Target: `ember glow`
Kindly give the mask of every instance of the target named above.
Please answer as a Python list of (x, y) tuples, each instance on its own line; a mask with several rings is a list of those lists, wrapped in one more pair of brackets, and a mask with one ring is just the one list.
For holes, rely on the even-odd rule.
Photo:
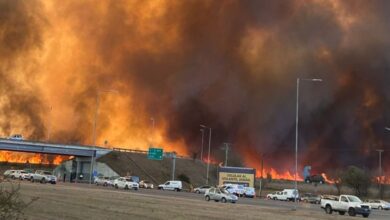
[[(385, 123), (389, 123), (390, 77), (389, 70), (390, 38), (389, 5), (384, 1), (327, 1), (323, 0), (305, 1), (251, 1), (111, 0), (70, 0), (61, 2), (37, 0), (0, 0), (0, 136), (7, 137), (13, 134), (21, 134), (27, 139), (62, 143), (91, 145), (97, 96), (100, 101), (97, 120), (97, 146), (120, 147), (145, 150), (152, 144), (182, 155), (200, 154), (199, 124), (205, 124), (212, 128), (212, 153), (216, 154), (222, 142), (230, 141), (234, 143), (235, 153), (240, 156), (245, 165), (260, 168), (260, 155), (266, 154), (266, 171), (282, 178), (292, 178), (294, 172), (295, 86), (296, 78), (323, 78), (323, 84), (302, 83), (300, 100), (299, 174), (304, 166), (311, 165), (319, 174), (334, 168), (357, 164), (374, 170), (378, 164), (375, 150), (390, 145), (390, 134), (384, 134)], [(384, 163), (384, 173), (389, 173), (389, 163)], [(221, 155), (213, 155), (218, 163), (223, 160)], [(389, 161), (389, 154), (383, 153), (383, 161)], [(114, 88), (118, 93), (103, 93)]]
[(66, 160), (70, 159), (70, 156), (49, 155), (40, 154), (28, 153), (20, 153), (5, 151), (0, 151), (0, 162), (16, 163), (31, 164), (43, 164), (48, 165), (50, 164), (57, 165)]

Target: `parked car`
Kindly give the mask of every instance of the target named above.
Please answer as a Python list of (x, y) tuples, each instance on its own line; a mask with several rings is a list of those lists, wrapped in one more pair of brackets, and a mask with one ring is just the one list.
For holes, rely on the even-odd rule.
[(244, 192), (244, 186), (236, 184), (224, 184), (222, 188), (226, 189), (228, 192), (236, 195), (240, 197), (243, 196)]
[(369, 200), (365, 202), (370, 205), (372, 209), (386, 210), (390, 210), (390, 203), (386, 201), (382, 200)]
[(23, 136), (20, 134), (15, 134), (9, 137), (10, 140), (18, 140), (19, 141), (23, 140)]
[(316, 204), (320, 204), (321, 200), (321, 197), (317, 195), (310, 193), (306, 193), (301, 197), (301, 201), (308, 203)]
[(230, 193), (226, 190), (223, 188), (216, 188), (212, 187), (205, 192), (205, 196), (204, 197), (206, 201), (208, 201), (213, 200), (217, 202), (220, 201), (223, 203), (229, 202), (234, 203), (238, 201), (238, 197), (237, 196)]
[(96, 185), (108, 186), (109, 185), (109, 181), (110, 181), (109, 177), (105, 177), (101, 176), (99, 177), (97, 177), (94, 182), (95, 182)]
[(347, 212), (350, 216), (354, 216), (358, 214), (361, 215), (366, 218), (370, 215), (371, 209), (371, 208), (368, 204), (364, 204), (358, 197), (351, 195), (340, 195), (338, 200), (337, 201), (324, 198), (321, 201), (321, 208), (323, 208), (327, 214), (332, 214), (333, 211), (337, 212), (341, 215), (343, 215)]
[(182, 183), (181, 181), (177, 181), (171, 180), (173, 181), (168, 181), (163, 184), (161, 184), (157, 187), (159, 188), (157, 189), (166, 190), (181, 191), (182, 189)]
[(110, 177), (108, 182), (108, 186), (114, 187), (114, 183), (116, 179), (121, 178), (118, 176), (113, 176), (115, 177)]
[(305, 178), (305, 182), (308, 183), (315, 183), (324, 184), (325, 182), (325, 180), (323, 176), (319, 174), (317, 174), (315, 175), (308, 176)]
[(16, 171), (12, 173), (10, 177), (13, 179), (17, 179), (21, 180), (28, 179), (30, 176), (28, 172), (23, 170), (16, 170)]
[(255, 196), (255, 188), (251, 187), (244, 187), (244, 192), (243, 196), (249, 198), (254, 198)]
[(56, 184), (57, 183), (57, 179), (51, 172), (42, 170), (38, 170), (33, 174), (32, 174), (30, 178), (31, 182), (35, 182), (46, 183), (48, 182), (52, 184)]
[(6, 170), (3, 174), (4, 178), (12, 177), (10, 176), (17, 170)]
[(275, 192), (267, 194), (266, 198), (269, 199), (271, 199), (276, 200), (277, 198), (277, 194), (282, 192), (277, 191), (279, 192)]
[(154, 187), (153, 183), (152, 183), (149, 181), (145, 180), (141, 180), (139, 183), (140, 188), (151, 189), (155, 188)]
[(195, 187), (193, 191), (198, 194), (205, 194), (206, 191), (211, 188), (211, 187), (207, 185), (205, 185), (201, 186), (196, 188)]
[(139, 188), (139, 184), (135, 182), (133, 182), (130, 178), (120, 177), (114, 181), (114, 187), (118, 189), (118, 188), (123, 189), (131, 189), (138, 190)]

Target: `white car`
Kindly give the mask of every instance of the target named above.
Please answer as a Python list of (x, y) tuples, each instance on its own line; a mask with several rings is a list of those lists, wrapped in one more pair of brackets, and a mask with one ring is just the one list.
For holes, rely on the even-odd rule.
[(375, 209), (384, 210), (390, 210), (390, 203), (386, 201), (382, 200), (367, 200), (369, 201), (365, 202), (371, 206), (371, 208)]
[(205, 186), (201, 186), (196, 188), (195, 187), (193, 191), (198, 194), (205, 194), (206, 191), (211, 188), (211, 187), (207, 185), (203, 185)]
[(4, 178), (11, 177), (11, 175), (17, 170), (6, 170), (3, 174)]
[(238, 201), (238, 197), (237, 196), (230, 193), (226, 190), (223, 188), (216, 188), (212, 187), (205, 192), (205, 200), (208, 201), (213, 200), (217, 202), (220, 201), (223, 203), (229, 202), (234, 203)]
[(182, 183), (181, 181), (177, 181), (171, 180), (173, 181), (168, 181), (163, 184), (161, 184), (157, 187), (159, 188), (157, 189), (166, 190), (181, 191), (182, 189)]
[(13, 179), (21, 179), (19, 180), (29, 179), (30, 177), (30, 173), (26, 172), (28, 171), (21, 170), (17, 170), (11, 174), (10, 177)]
[(255, 188), (251, 187), (244, 187), (244, 192), (243, 196), (245, 197), (254, 198), (255, 196)]
[(277, 197), (278, 193), (282, 193), (278, 191), (276, 192), (275, 192), (267, 194), (266, 198), (269, 199), (277, 200)]
[(109, 177), (97, 177), (94, 182), (95, 182), (96, 185), (108, 186), (109, 185), (109, 181), (110, 181)]
[(56, 184), (57, 183), (57, 179), (51, 172), (42, 170), (38, 170), (33, 174), (31, 174), (30, 178), (31, 182), (35, 182), (46, 183), (48, 182), (52, 184)]
[(226, 184), (221, 187), (225, 189), (228, 191), (228, 192), (236, 195), (240, 197), (244, 195), (244, 186), (236, 184)]
[(9, 137), (10, 140), (15, 140), (22, 141), (23, 140), (23, 136), (20, 134), (15, 134)]
[(118, 188), (123, 189), (131, 189), (138, 190), (139, 188), (139, 184), (135, 182), (134, 182), (129, 178), (121, 177), (115, 180), (114, 181), (114, 187), (118, 189)]
[(140, 186), (140, 188), (151, 189), (155, 188), (154, 187), (154, 184), (149, 181), (145, 180), (141, 180), (139, 184)]

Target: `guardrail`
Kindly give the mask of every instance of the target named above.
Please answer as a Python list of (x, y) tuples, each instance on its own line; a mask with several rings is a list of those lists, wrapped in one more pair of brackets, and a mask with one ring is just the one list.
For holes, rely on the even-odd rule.
[[(119, 148), (113, 148), (113, 151), (125, 152), (134, 153), (144, 154), (148, 154), (148, 151), (135, 149)], [(176, 158), (187, 159), (194, 159), (192, 158), (187, 156), (177, 155), (176, 154)]]

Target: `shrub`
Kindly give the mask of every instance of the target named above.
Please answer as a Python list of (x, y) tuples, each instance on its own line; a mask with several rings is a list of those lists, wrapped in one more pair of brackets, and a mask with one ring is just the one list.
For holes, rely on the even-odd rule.
[(367, 196), (368, 192), (368, 188), (370, 187), (371, 183), (371, 176), (364, 170), (354, 166), (350, 166), (343, 174), (341, 178), (341, 180), (342, 184), (346, 185), (352, 188), (357, 196)]

